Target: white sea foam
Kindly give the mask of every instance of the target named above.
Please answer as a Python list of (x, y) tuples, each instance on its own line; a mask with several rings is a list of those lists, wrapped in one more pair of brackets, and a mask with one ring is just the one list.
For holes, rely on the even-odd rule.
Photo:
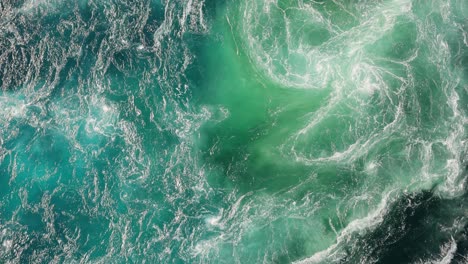
[[(323, 27), (332, 33), (332, 37), (318, 47), (305, 46), (302, 42), (297, 44), (296, 40), (302, 37), (291, 34), (293, 24), (285, 14), (286, 10), (281, 9), (276, 1), (263, 2), (251, 1), (246, 2), (244, 8), (244, 23), (243, 27), (251, 57), (257, 66), (273, 80), (284, 86), (294, 88), (305, 88), (324, 89), (324, 83), (320, 83), (324, 76), (336, 76), (343, 75), (343, 58), (357, 58), (361, 61), (364, 57), (362, 50), (365, 46), (371, 44), (382, 37), (384, 33), (392, 28), (395, 23), (395, 18), (410, 11), (411, 7), (411, 1), (405, 0), (396, 0), (391, 3), (379, 6), (370, 13), (376, 14), (371, 16), (357, 27), (352, 28), (348, 31), (340, 32), (333, 30), (329, 21), (310, 5), (301, 4), (293, 9), (302, 14), (306, 14), (310, 21), (304, 21), (306, 25), (313, 25), (317, 27)], [(284, 32), (268, 32), (274, 29), (262, 27), (266, 22), (285, 24)], [(290, 58), (299, 58), (307, 62), (304, 69), (304, 65), (294, 66), (294, 61)], [(285, 42), (287, 50), (283, 52), (284, 46), (277, 41)], [(264, 9), (259, 17), (255, 10)], [(367, 84), (367, 92), (376, 88), (370, 88), (371, 84)], [(258, 34), (259, 30), (267, 31), (262, 34)], [(328, 69), (325, 74), (322, 69)], [(348, 43), (344, 47), (342, 43)]]
[(0, 104), (2, 108), (3, 113), (0, 118), (5, 119), (5, 121), (9, 121), (13, 118), (24, 118), (26, 117), (27, 107), (28, 106), (24, 99), (19, 98), (21, 97), (5, 94), (7, 95), (0, 96)]
[(457, 245), (456, 241), (452, 238), (451, 240), (440, 247), (440, 255), (438, 258), (427, 260), (421, 260), (415, 263), (420, 264), (448, 264), (452, 263), (453, 259), (455, 256), (457, 249)]
[(382, 221), (386, 214), (389, 206), (394, 200), (393, 194), (397, 191), (391, 190), (386, 193), (379, 204), (374, 210), (370, 211), (366, 217), (359, 219), (354, 220), (349, 223), (344, 229), (340, 231), (336, 239), (336, 243), (330, 246), (326, 249), (322, 251), (316, 253), (312, 256), (302, 260), (293, 263), (300, 264), (307, 264), (320, 263), (324, 261), (338, 261), (343, 256), (341, 252), (339, 252), (339, 246), (343, 243), (348, 243), (352, 239), (352, 235), (356, 233), (364, 232), (375, 227)]

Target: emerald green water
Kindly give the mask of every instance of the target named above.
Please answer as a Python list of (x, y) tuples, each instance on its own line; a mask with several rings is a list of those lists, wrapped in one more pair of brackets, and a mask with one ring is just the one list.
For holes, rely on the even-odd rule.
[(465, 263), (468, 259), (467, 133), (468, 93), (468, 2), (461, 0), (352, 0), (348, 1), (268, 0), (188, 0), (168, 1), (122, 0), (32, 1), (0, 1), (0, 222), (0, 263)]

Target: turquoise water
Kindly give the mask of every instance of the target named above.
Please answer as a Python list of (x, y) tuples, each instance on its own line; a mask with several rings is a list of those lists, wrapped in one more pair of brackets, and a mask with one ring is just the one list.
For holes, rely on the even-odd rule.
[(36, 0), (0, 1), (0, 263), (466, 263), (468, 259), (468, 2), (464, 0), (312, 0), (166, 0)]

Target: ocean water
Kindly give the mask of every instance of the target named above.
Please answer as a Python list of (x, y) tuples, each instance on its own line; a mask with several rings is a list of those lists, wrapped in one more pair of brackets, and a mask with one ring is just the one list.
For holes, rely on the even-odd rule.
[(0, 0), (0, 263), (468, 263), (468, 0), (29, 0)]

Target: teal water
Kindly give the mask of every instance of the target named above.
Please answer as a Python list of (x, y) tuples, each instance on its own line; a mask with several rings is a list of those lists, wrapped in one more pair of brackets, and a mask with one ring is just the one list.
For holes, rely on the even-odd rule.
[(468, 1), (462, 0), (221, 0), (18, 0), (2, 0), (0, 6), (0, 263), (466, 263), (468, 259)]

